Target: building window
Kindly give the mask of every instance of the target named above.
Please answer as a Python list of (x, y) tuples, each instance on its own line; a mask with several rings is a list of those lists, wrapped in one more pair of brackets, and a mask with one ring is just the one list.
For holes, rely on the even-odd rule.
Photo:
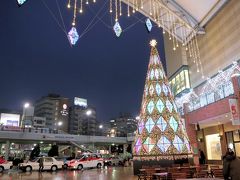
[(215, 101), (214, 98), (214, 92), (210, 92), (212, 93), (208, 93), (207, 96), (207, 100), (208, 104), (213, 103)]
[(185, 90), (190, 88), (190, 83), (188, 67), (186, 66), (184, 66), (178, 70), (176, 74), (177, 75), (175, 75), (171, 78), (170, 79), (170, 84), (173, 94), (176, 95), (184, 91)]
[(207, 102), (206, 95), (204, 94), (200, 96), (200, 101), (201, 107), (208, 105), (207, 104)]
[(233, 86), (231, 81), (230, 81), (226, 84), (224, 84), (224, 91), (225, 97), (226, 97), (234, 93), (234, 91)]
[(206, 135), (206, 144), (207, 154), (208, 160), (221, 160), (222, 154), (220, 139), (219, 134), (212, 134), (210, 135)]

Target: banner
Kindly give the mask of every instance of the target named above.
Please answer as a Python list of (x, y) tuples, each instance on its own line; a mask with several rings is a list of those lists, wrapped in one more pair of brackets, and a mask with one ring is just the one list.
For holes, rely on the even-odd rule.
[(240, 125), (240, 122), (239, 111), (237, 99), (229, 99), (229, 104), (232, 117), (232, 125)]

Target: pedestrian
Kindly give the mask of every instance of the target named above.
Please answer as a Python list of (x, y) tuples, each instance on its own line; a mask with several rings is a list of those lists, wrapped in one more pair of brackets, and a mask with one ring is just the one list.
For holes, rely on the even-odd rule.
[(43, 160), (42, 156), (39, 160), (39, 172), (42, 172), (44, 167)]
[(232, 180), (240, 180), (240, 159), (237, 157), (236, 156), (234, 152), (229, 148), (226, 154), (223, 158), (223, 171), (224, 179), (227, 180), (231, 179)]
[(205, 164), (206, 162), (206, 157), (204, 153), (200, 148), (199, 150), (199, 160), (200, 164)]

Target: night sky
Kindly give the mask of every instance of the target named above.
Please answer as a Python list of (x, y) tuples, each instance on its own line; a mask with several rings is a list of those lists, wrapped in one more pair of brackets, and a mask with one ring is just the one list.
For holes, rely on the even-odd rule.
[[(120, 112), (128, 112), (135, 116), (139, 114), (150, 51), (149, 41), (154, 38), (158, 40), (158, 48), (162, 61), (164, 61), (164, 50), (161, 30), (155, 26), (150, 34), (148, 33), (143, 22), (147, 19), (138, 13), (128, 19), (125, 5), (123, 8), (123, 15), (119, 21), (123, 29), (128, 28), (127, 31), (123, 32), (120, 38), (116, 37), (112, 29), (114, 18), (108, 13), (109, 9), (109, 3), (103, 6), (106, 0), (97, 0), (96, 4), (90, 3), (90, 5), (84, 7), (84, 14), (77, 17), (77, 29), (80, 35), (92, 20), (97, 23), (85, 34), (79, 40), (76, 46), (71, 47), (64, 31), (65, 31), (60, 14), (62, 14), (67, 33), (70, 29), (73, 14), (73, 10), (66, 9), (67, 0), (57, 0), (61, 13), (59, 13), (56, 0), (29, 0), (23, 6), (19, 8), (15, 0), (1, 0), (0, 15), (0, 108), (6, 108), (14, 110), (20, 110), (26, 100), (32, 104), (42, 96), (52, 93), (57, 93), (72, 100), (76, 96), (88, 99), (88, 104), (97, 108), (97, 119), (101, 121), (105, 121), (118, 116)], [(102, 9), (97, 18), (93, 19), (101, 7)], [(101, 21), (98, 19), (102, 17)], [(47, 7), (43, 4), (46, 3)]]

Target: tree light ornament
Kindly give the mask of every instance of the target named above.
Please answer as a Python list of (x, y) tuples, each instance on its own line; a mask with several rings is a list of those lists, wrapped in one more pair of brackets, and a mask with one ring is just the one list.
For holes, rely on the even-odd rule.
[(77, 31), (75, 27), (72, 27), (68, 34), (68, 36), (69, 40), (72, 45), (75, 45), (79, 38), (78, 32)]
[(152, 28), (153, 27), (150, 19), (148, 18), (147, 17), (145, 24), (147, 28), (148, 32), (151, 32)]
[(20, 6), (24, 4), (27, 0), (17, 0), (18, 5)]
[(121, 37), (120, 36), (122, 32), (122, 29), (119, 23), (120, 22), (116, 22), (113, 28), (114, 31), (117, 37)]

